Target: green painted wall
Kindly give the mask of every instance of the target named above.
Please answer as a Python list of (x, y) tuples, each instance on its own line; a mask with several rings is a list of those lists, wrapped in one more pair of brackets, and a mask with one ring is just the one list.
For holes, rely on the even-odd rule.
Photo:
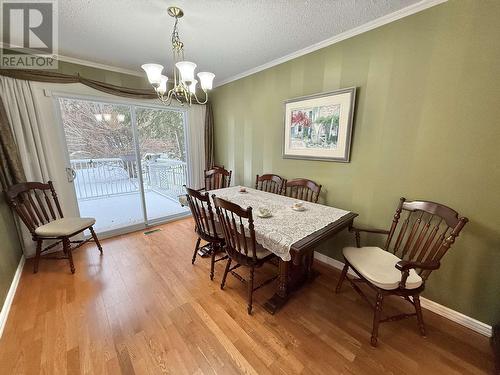
[(22, 255), (22, 249), (18, 237), (12, 214), (2, 195), (0, 202), (0, 306), (2, 306), (11, 284), (14, 275)]
[[(22, 254), (22, 250), (14, 223), (14, 220), (11, 212), (2, 196), (0, 196), (0, 306), (2, 306)], [(138, 88), (148, 88), (147, 78), (135, 76), (89, 67), (60, 61), (58, 71), (67, 74), (71, 74), (80, 73), (83, 77), (122, 86)]]
[[(443, 260), (442, 268), (432, 274), (428, 281), (425, 297), (490, 324), (500, 321), (500, 151), (500, 26), (500, 1), (452, 0), (446, 3), (218, 88), (212, 94), (215, 120), (216, 162), (234, 170), (236, 183), (251, 186), (257, 173), (274, 172), (287, 178), (304, 177), (316, 180), (326, 188), (324, 199), (328, 204), (358, 212), (357, 226), (388, 227), (399, 197), (433, 200), (447, 204), (471, 219), (455, 245)], [(348, 164), (329, 162), (287, 160), (282, 158), (283, 101), (287, 99), (352, 86), (358, 87), (351, 160)], [(353, 243), (353, 237), (346, 233), (318, 250), (340, 260), (341, 246)]]

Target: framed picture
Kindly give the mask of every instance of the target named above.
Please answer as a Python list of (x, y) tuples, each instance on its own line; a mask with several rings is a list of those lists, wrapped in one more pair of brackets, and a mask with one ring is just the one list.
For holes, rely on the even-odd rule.
[(356, 87), (287, 100), (285, 104), (284, 137), (283, 158), (345, 162), (349, 162)]

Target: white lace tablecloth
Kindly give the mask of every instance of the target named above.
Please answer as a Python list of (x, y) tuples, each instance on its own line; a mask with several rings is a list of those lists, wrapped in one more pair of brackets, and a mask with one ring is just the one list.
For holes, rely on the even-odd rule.
[[(257, 242), (278, 256), (285, 261), (291, 260), (290, 251), (292, 244), (325, 227), (346, 215), (349, 211), (319, 204), (304, 202), (305, 211), (296, 211), (291, 208), (296, 199), (248, 188), (246, 193), (239, 192), (240, 186), (236, 186), (210, 191), (210, 196), (214, 194), (219, 197), (237, 204), (246, 209), (249, 206), (253, 208), (253, 214), (256, 238)], [(257, 210), (260, 206), (271, 210), (272, 216), (267, 218), (261, 218), (257, 216)]]

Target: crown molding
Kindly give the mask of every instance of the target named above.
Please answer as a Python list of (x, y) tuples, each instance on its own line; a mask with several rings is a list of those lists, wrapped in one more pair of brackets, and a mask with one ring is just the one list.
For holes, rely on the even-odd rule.
[(57, 60), (84, 66), (96, 68), (110, 71), (124, 74), (136, 76), (145, 78), (145, 73), (129, 69), (117, 67), (115, 66), (103, 64), (81, 59), (71, 57), (62, 55), (57, 55)]
[(353, 37), (403, 18), (440, 4), (449, 0), (422, 0), (414, 4), (378, 18), (359, 26), (312, 45), (289, 54), (230, 77), (223, 80), (214, 85), (215, 88), (240, 79), (264, 70), (315, 51)]
[[(95, 68), (114, 72), (119, 73), (141, 77), (145, 77), (145, 75), (139, 71), (99, 63), (87, 60), (76, 58), (71, 57), (59, 54), (55, 54), (51, 56), (56, 60), (75, 64), (83, 66)], [(6, 45), (2, 42), (0, 42), (0, 48), (14, 48), (19, 49), (24, 53), (36, 55), (38, 51), (14, 45)]]

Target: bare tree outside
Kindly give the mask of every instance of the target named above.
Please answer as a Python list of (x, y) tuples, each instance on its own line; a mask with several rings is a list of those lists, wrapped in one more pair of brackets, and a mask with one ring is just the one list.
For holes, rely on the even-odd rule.
[(136, 112), (138, 129), (141, 150), (144, 150), (150, 153), (162, 153), (167, 155), (169, 159), (178, 160), (186, 162), (183, 114), (179, 112), (151, 109), (149, 108), (137, 108)]
[[(80, 100), (61, 98), (60, 103), (62, 119), (66, 136), (68, 149), (71, 159), (126, 157), (135, 153), (131, 121), (130, 107), (125, 105), (109, 104)], [(186, 161), (183, 116), (180, 112), (137, 107), (136, 113), (140, 148), (143, 154), (162, 154), (169, 159), (182, 161)]]

